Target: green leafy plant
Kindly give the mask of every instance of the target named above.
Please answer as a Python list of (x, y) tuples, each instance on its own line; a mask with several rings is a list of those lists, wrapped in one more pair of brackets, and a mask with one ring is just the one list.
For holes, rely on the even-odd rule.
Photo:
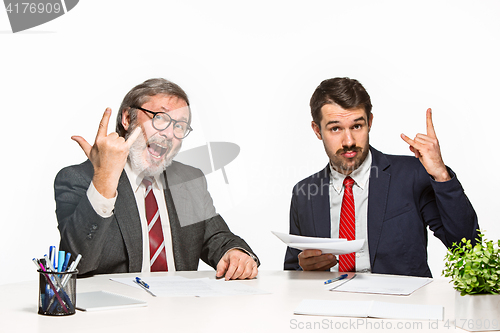
[(459, 244), (453, 243), (453, 247), (449, 248), (445, 258), (445, 267), (442, 273), (445, 277), (451, 277), (455, 289), (460, 292), (462, 296), (469, 294), (500, 294), (500, 239), (495, 244), (493, 241), (485, 239), (483, 234), (480, 233), (475, 245), (473, 246), (470, 240), (463, 238)]

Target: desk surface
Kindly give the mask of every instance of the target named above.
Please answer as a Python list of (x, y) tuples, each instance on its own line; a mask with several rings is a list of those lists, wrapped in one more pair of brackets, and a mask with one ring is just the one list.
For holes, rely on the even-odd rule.
[[(260, 271), (257, 279), (240, 282), (272, 293), (264, 295), (213, 297), (200, 298), (196, 297), (153, 297), (140, 289), (131, 287), (109, 280), (111, 276), (116, 277), (137, 276), (137, 273), (125, 274), (103, 275), (77, 280), (77, 292), (104, 290), (147, 301), (147, 307), (91, 312), (77, 311), (75, 315), (64, 317), (55, 317), (37, 315), (38, 281), (32, 281), (0, 286), (1, 303), (0, 308), (0, 332), (56, 332), (60, 330), (73, 333), (80, 332), (152, 332), (153, 328), (164, 327), (160, 332), (311, 332), (315, 328), (319, 331), (369, 331), (378, 330), (431, 332), (454, 331), (467, 332), (453, 326), (455, 292), (448, 280), (437, 278), (431, 283), (408, 296), (373, 295), (326, 291), (322, 282), (335, 276), (339, 273), (321, 272), (270, 271)], [(374, 300), (397, 303), (426, 304), (442, 305), (445, 309), (444, 320), (439, 322), (337, 317), (293, 315), (293, 311), (301, 301), (306, 298), (332, 300)], [(178, 275), (189, 278), (209, 277), (214, 279), (215, 273), (210, 271), (178, 272), (141, 274), (145, 277), (153, 275)]]

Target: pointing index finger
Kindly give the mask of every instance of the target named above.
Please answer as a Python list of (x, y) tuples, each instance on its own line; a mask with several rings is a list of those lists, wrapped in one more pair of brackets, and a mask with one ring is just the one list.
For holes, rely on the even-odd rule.
[(427, 131), (427, 135), (431, 137), (436, 138), (436, 136), (432, 120), (432, 112), (431, 108), (428, 108), (427, 111), (426, 115)]

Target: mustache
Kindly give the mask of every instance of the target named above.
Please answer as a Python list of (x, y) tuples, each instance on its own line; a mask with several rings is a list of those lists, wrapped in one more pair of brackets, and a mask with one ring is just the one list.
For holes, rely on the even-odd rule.
[(344, 146), (340, 149), (337, 150), (336, 154), (339, 155), (343, 153), (352, 152), (362, 152), (362, 148), (358, 146), (354, 145), (350, 146)]
[(147, 147), (148, 146), (152, 144), (156, 144), (167, 148), (170, 150), (171, 149), (173, 145), (172, 140), (167, 140), (166, 138), (159, 136), (154, 135), (148, 139), (146, 143)]

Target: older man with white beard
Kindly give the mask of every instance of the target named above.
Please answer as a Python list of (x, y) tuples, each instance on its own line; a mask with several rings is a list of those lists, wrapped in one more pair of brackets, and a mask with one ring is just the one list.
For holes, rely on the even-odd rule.
[(220, 215), (216, 214), (202, 171), (172, 160), (181, 148), (182, 141), (191, 131), (191, 115), (187, 94), (177, 85), (164, 79), (150, 79), (132, 89), (124, 98), (118, 114), (116, 132), (107, 134), (108, 123), (112, 112), (109, 108), (105, 111), (98, 130), (94, 145), (90, 145), (82, 136), (72, 136), (89, 158), (84, 163), (62, 169), (56, 177), (54, 184), (58, 225), (61, 237), (60, 249), (75, 254), (82, 253), (82, 259), (78, 268), (80, 275), (87, 275), (111, 273), (186, 270), (196, 270), (200, 259), (215, 268), (217, 277), (224, 276), (226, 280), (254, 278), (257, 274), (259, 261), (245, 241), (232, 233)]

